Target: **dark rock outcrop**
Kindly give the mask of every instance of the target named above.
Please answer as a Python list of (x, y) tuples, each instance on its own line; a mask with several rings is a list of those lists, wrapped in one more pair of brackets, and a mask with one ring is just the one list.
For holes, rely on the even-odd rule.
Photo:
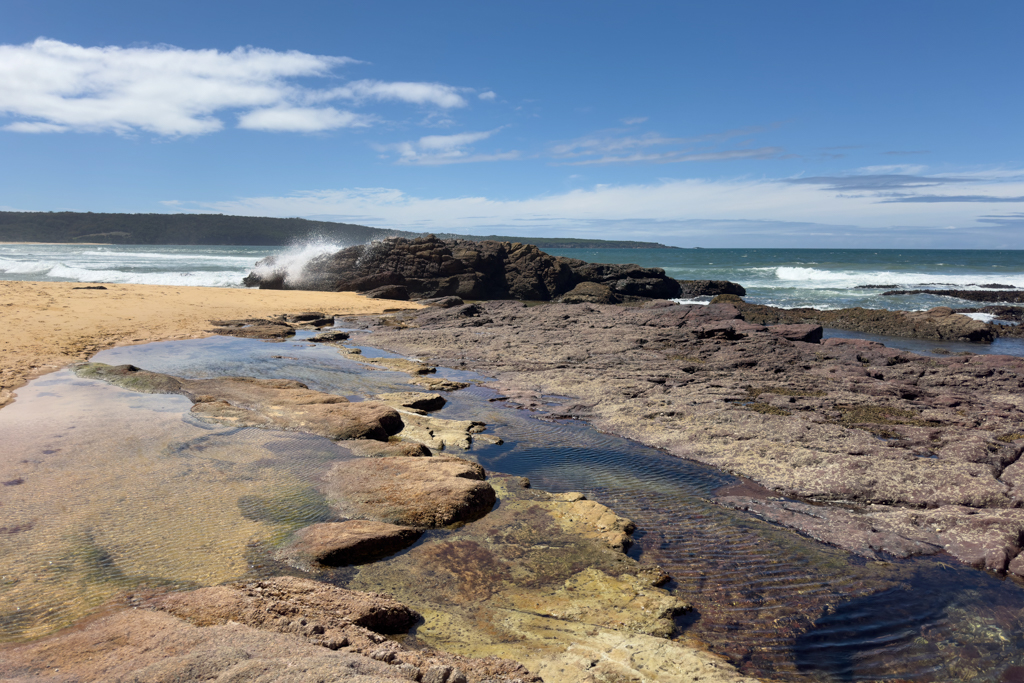
[(746, 296), (746, 290), (739, 284), (728, 281), (690, 280), (680, 281), (682, 291), (680, 296), (685, 297), (727, 295)]
[[(978, 302), (1004, 303), (1024, 303), (1024, 291), (1020, 290), (1003, 291), (954, 290), (893, 290), (882, 292), (883, 296), (917, 295), (924, 294), (949, 297)], [(996, 285), (978, 285), (982, 287), (988, 287), (995, 290)]]
[(712, 302), (727, 301), (736, 307), (744, 320), (764, 325), (780, 325), (809, 324), (879, 335), (908, 337), (924, 339), (981, 342), (992, 342), (997, 334), (990, 325), (959, 314), (947, 307), (938, 307), (922, 312), (892, 311), (888, 310), (856, 308), (832, 310), (820, 310), (809, 308), (783, 309), (765, 305), (751, 304), (724, 296)]
[(442, 240), (430, 235), (416, 239), (392, 238), (371, 244), (352, 247), (310, 260), (298, 278), (292, 280), (282, 271), (275, 271), (273, 257), (261, 261), (258, 269), (245, 278), (243, 283), (250, 287), (340, 291), (372, 292), (382, 298), (399, 298), (403, 291), (416, 300), (456, 296), (465, 299), (512, 299), (547, 301), (571, 290), (583, 281), (605, 285), (618, 297), (672, 298), (680, 295), (682, 287), (659, 268), (646, 268), (635, 265), (591, 264), (579, 260), (552, 256), (529, 244), (489, 241), (476, 242), (462, 239)]

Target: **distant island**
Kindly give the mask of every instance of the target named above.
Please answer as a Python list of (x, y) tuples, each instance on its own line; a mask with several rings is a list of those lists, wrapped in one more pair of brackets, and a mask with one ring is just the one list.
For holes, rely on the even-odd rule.
[[(321, 239), (351, 244), (359, 244), (388, 237), (416, 237), (427, 233), (383, 229), (353, 224), (292, 218), (251, 217), (214, 214), (143, 214), (56, 212), (0, 212), (0, 242), (92, 243), (155, 245), (281, 246), (313, 239)], [(444, 233), (444, 237), (455, 237), (477, 241), (491, 240), (529, 243), (545, 249), (594, 248), (636, 249), (641, 248), (676, 248), (652, 242), (599, 240), (595, 239), (494, 236), (485, 237)]]

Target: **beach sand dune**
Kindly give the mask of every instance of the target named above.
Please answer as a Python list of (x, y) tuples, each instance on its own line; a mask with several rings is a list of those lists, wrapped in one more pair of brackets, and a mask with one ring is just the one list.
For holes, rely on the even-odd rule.
[(72, 363), (86, 360), (99, 350), (119, 345), (210, 336), (210, 320), (261, 317), (304, 311), (321, 311), (327, 314), (374, 314), (397, 308), (420, 308), (416, 303), (370, 299), (351, 292), (318, 292), (117, 284), (104, 284), (105, 289), (86, 288), (99, 286), (72, 282), (44, 282), (0, 281), (0, 408), (13, 400), (15, 390), (29, 380)]

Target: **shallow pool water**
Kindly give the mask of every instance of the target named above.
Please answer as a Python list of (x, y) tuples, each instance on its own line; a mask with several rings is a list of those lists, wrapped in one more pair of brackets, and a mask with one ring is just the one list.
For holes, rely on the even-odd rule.
[[(710, 502), (717, 488), (738, 483), (733, 477), (614, 436), (599, 433), (585, 423), (551, 419), (546, 412), (517, 409), (484, 385), (451, 393), (437, 417), (482, 420), (505, 444), (476, 446), (465, 454), (490, 469), (529, 477), (536, 489), (581, 491), (639, 524), (632, 554), (661, 564), (674, 578), (670, 586), (696, 607), (679, 621), (683, 640), (702, 643), (732, 659), (747, 674), (782, 680), (817, 681), (917, 680), (924, 681), (998, 681), (1024, 664), (1024, 591), (1016, 581), (992, 576), (940, 557), (888, 563), (868, 561)], [(36, 636), (79, 618), (112, 596), (144, 586), (186, 587), (219, 583), (265, 572), (262, 559), (291, 529), (331, 517), (315, 483), (332, 463), (353, 456), (329, 440), (289, 432), (211, 427), (189, 419), (184, 397), (136, 394), (62, 371), (37, 380), (18, 392), (18, 401), (0, 412), (0, 431), (8, 442), (0, 461), (0, 483), (0, 506), (0, 640)], [(332, 345), (314, 345), (303, 339), (277, 343), (219, 337), (110, 349), (94, 359), (188, 377), (235, 375), (297, 379), (319, 390), (362, 399), (384, 392), (415, 389), (406, 374), (375, 368), (344, 357)], [(481, 382), (487, 378), (441, 368), (438, 375)], [(370, 344), (372, 334), (352, 340)]]

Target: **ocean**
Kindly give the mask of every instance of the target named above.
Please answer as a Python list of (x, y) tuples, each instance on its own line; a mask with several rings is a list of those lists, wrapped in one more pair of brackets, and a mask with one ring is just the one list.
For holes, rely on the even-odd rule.
[[(994, 284), (1024, 289), (1024, 251), (950, 250), (748, 249), (550, 249), (551, 254), (604, 263), (632, 263), (663, 268), (676, 279), (730, 280), (746, 287), (748, 301), (787, 308), (811, 307), (825, 310), (858, 306), (879, 309), (923, 310), (942, 305), (962, 308), (980, 305), (936, 295), (882, 296), (887, 289), (973, 289)], [(287, 247), (67, 245), (0, 244), (0, 279), (13, 280), (97, 282), (197, 286), (237, 287), (259, 259), (274, 253), (287, 268), (298, 271), (311, 257), (347, 246), (330, 242), (317, 242)]]

